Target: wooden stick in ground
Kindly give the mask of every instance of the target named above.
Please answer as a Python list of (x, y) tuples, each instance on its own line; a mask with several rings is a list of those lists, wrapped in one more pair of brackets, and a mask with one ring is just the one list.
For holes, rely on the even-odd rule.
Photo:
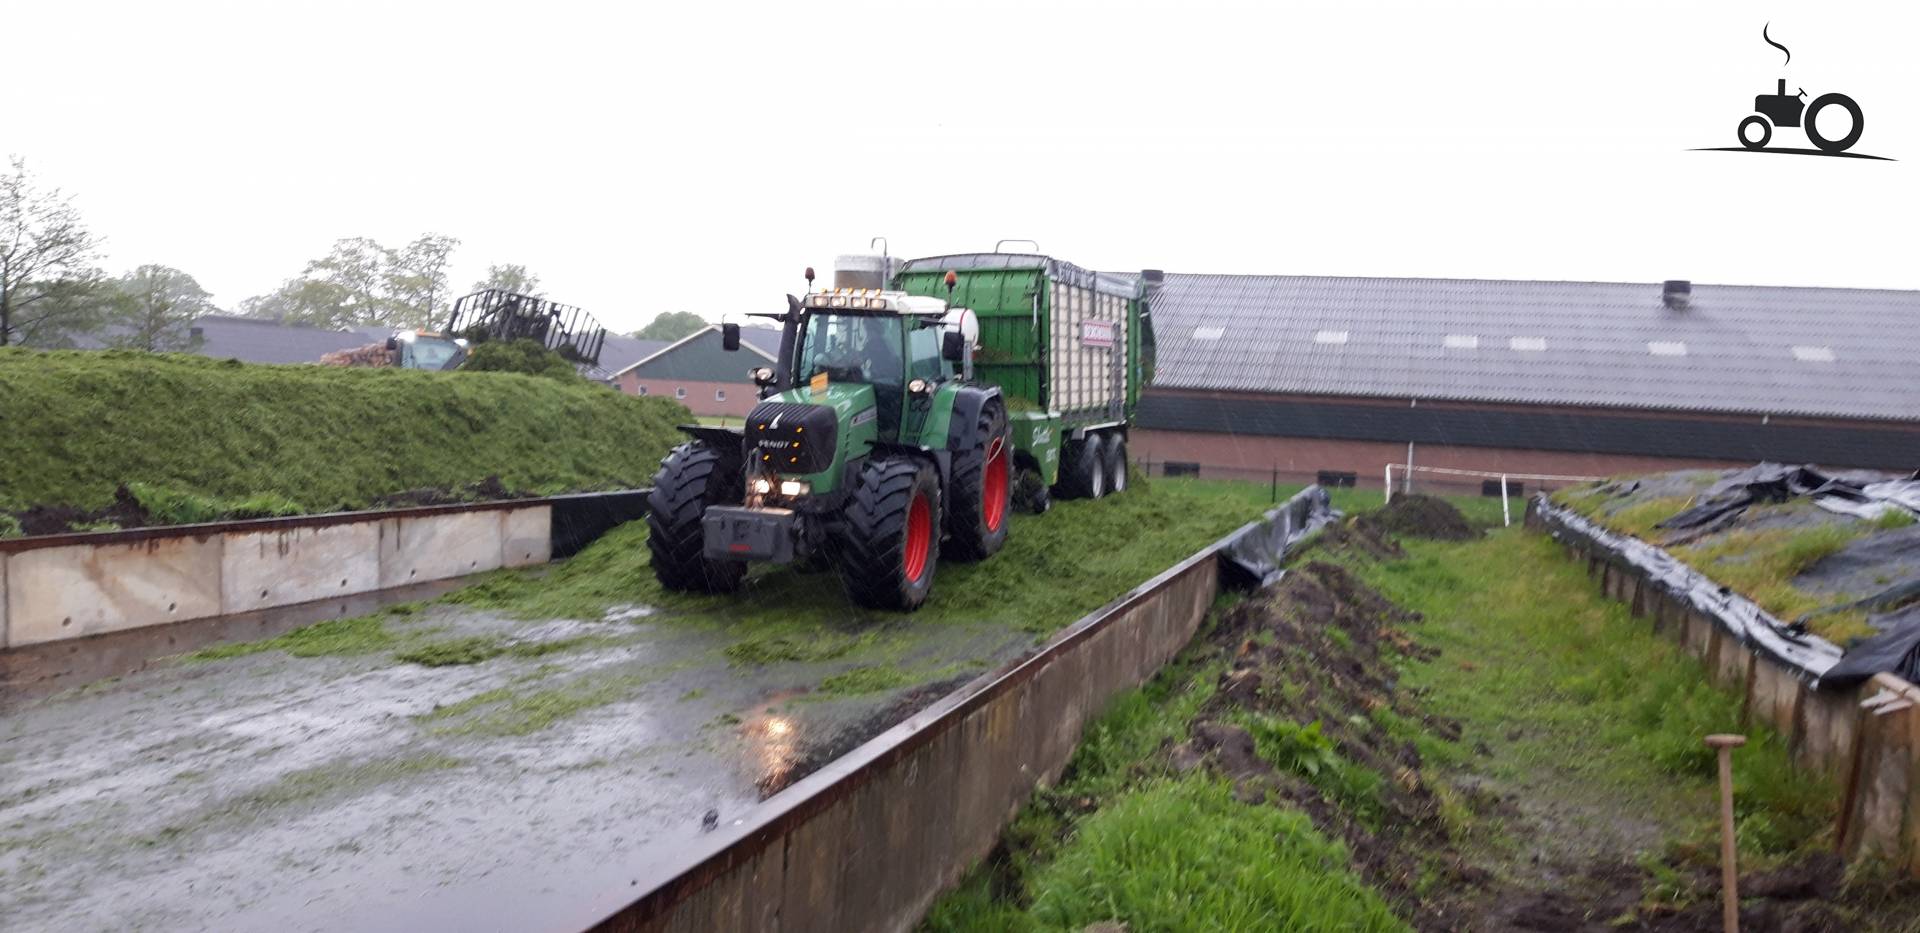
[(1730, 734), (1715, 734), (1707, 736), (1704, 743), (1717, 751), (1720, 797), (1723, 903), (1723, 928), (1726, 933), (1738, 933), (1739, 926), (1735, 832), (1731, 763), (1731, 749), (1745, 745), (1745, 736)]

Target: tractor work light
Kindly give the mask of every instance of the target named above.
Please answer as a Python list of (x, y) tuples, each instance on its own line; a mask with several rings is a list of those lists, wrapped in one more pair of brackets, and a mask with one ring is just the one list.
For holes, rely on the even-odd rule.
[(750, 372), (750, 377), (755, 384), (763, 387), (771, 385), (775, 379), (775, 373), (773, 369), (764, 366), (753, 368)]
[(907, 388), (909, 393), (916, 396), (922, 396), (928, 394), (931, 388), (931, 384), (926, 379), (920, 378), (915, 378), (908, 383)]
[(807, 495), (810, 491), (810, 482), (799, 480), (783, 480), (779, 486), (780, 494), (784, 497), (797, 497)]
[(756, 495), (767, 495), (772, 489), (772, 483), (767, 479), (758, 477), (751, 480), (749, 484), (750, 491)]

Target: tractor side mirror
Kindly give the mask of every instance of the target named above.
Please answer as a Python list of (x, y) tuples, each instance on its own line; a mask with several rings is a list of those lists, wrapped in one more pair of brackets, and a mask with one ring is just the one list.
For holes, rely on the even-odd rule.
[(722, 339), (723, 349), (728, 352), (738, 351), (741, 341), (739, 324), (729, 323), (722, 325)]
[(955, 329), (943, 333), (942, 348), (942, 358), (951, 362), (963, 362), (966, 357), (966, 340), (964, 335)]

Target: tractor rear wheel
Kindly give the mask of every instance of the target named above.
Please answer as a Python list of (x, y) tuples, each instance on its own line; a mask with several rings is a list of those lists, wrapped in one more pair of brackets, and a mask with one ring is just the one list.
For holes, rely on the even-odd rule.
[(983, 560), (1001, 549), (1007, 538), (1013, 481), (1010, 431), (1004, 410), (996, 403), (989, 403), (981, 412), (967, 445), (955, 452), (951, 466), (950, 494), (946, 503), (946, 529), (948, 536), (942, 551), (943, 556), (962, 561)]
[(862, 607), (910, 612), (925, 602), (934, 579), (939, 549), (941, 501), (937, 474), (931, 463), (911, 456), (868, 461), (861, 470), (846, 510), (839, 569), (847, 594)]
[(716, 561), (705, 559), (702, 516), (708, 506), (738, 504), (743, 498), (742, 480), (736, 471), (725, 469), (725, 459), (717, 449), (695, 440), (675, 447), (663, 461), (648, 499), (648, 544), (653, 569), (662, 586), (670, 590), (715, 593), (737, 590), (747, 571), (744, 561)]
[(1104, 455), (1104, 465), (1108, 494), (1116, 495), (1126, 490), (1128, 479), (1128, 464), (1125, 440), (1122, 436), (1115, 434), (1106, 440)]
[(1106, 492), (1106, 471), (1103, 456), (1103, 443), (1100, 435), (1089, 433), (1080, 441), (1066, 443), (1066, 458), (1061, 469), (1060, 480), (1055, 491), (1062, 498), (1100, 498)]

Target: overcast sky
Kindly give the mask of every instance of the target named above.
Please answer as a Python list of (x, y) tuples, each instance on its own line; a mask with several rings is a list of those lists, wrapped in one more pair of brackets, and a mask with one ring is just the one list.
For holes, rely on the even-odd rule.
[[(1006, 3), (358, 3), (4, 2), (6, 88), (0, 145), (70, 192), (106, 246), (111, 270), (154, 261), (187, 269), (228, 305), (273, 288), (340, 237), (369, 236), (396, 245), (426, 230), (460, 237), (453, 284), (464, 289), (491, 261), (529, 264), (553, 298), (582, 305), (623, 331), (667, 311), (778, 310), (808, 264), (822, 269), (881, 234), (904, 256), (991, 249), (999, 237), (1033, 237), (1046, 252), (1097, 269), (1706, 282), (1920, 288), (1914, 228), (1920, 213), (1920, 5), (1829, 3)], [(1735, 126), (1779, 77), (1814, 96), (1840, 90), (1861, 103), (1867, 129), (1854, 151), (1894, 157), (1894, 162), (1687, 150), (1735, 144)], [(1806, 146), (1798, 130), (1779, 129), (1774, 145)], [(1764, 22), (1793, 60), (1760, 39)]]

